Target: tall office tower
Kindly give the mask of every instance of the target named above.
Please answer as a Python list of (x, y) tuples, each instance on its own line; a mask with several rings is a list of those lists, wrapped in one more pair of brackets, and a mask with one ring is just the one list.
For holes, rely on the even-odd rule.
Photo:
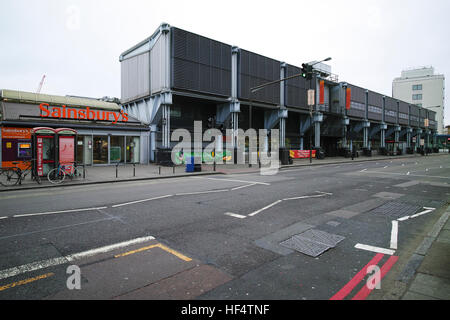
[(445, 77), (441, 74), (434, 74), (434, 67), (423, 67), (421, 68), (405, 70), (401, 72), (401, 77), (394, 79), (392, 85), (392, 96), (397, 99), (417, 105), (436, 112), (436, 120), (438, 124), (437, 130), (439, 135), (444, 133), (444, 108), (445, 86)]

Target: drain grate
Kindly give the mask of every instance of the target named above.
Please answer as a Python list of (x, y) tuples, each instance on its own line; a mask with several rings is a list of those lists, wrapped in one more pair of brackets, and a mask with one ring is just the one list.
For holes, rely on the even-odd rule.
[(329, 249), (334, 247), (340, 242), (345, 239), (345, 237), (329, 233), (315, 229), (310, 229), (300, 234), (292, 236), (292, 237), (280, 243), (280, 245), (297, 251), (310, 256), (314, 257), (318, 256)]
[(370, 213), (382, 215), (395, 219), (406, 216), (414, 214), (422, 208), (422, 206), (409, 204), (407, 203), (394, 201), (390, 201), (370, 211), (372, 212)]

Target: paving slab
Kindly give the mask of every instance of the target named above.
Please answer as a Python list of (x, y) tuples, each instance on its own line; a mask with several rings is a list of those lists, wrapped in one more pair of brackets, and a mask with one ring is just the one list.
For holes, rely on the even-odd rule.
[(440, 300), (435, 298), (421, 294), (409, 291), (403, 296), (402, 300)]
[(186, 300), (193, 299), (233, 279), (231, 276), (210, 265), (198, 265), (193, 268), (179, 273), (155, 283), (149, 285), (126, 294), (116, 297), (117, 300), (170, 300), (174, 299), (179, 300)]
[(450, 244), (450, 230), (446, 229), (442, 229), (440, 233), (436, 240), (437, 242), (441, 242), (445, 243)]
[(349, 219), (359, 214), (360, 214), (360, 212), (356, 212), (347, 210), (337, 210), (329, 212), (328, 212), (325, 214), (338, 217), (346, 219)]
[(448, 243), (435, 241), (427, 253), (421, 265), (418, 269), (418, 272), (424, 273), (448, 279), (450, 280), (450, 244)]
[(445, 279), (427, 274), (419, 273), (416, 276), (408, 291), (438, 299), (449, 300), (450, 298), (450, 279)]

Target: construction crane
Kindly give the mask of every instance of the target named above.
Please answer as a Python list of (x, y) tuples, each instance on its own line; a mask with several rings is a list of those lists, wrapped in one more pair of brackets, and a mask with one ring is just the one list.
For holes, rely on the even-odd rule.
[(36, 93), (40, 93), (41, 90), (44, 82), (44, 78), (45, 80), (46, 75), (44, 74), (40, 82), (37, 90)]

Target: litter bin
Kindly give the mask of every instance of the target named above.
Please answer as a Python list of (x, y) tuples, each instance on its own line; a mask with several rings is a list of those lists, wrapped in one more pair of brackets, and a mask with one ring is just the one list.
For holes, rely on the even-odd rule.
[(279, 156), (281, 164), (282, 165), (288, 165), (289, 163), (290, 156), (289, 149), (284, 148), (280, 148), (279, 151)]
[(194, 172), (195, 165), (194, 162), (194, 158), (192, 155), (191, 157), (187, 157), (186, 162), (186, 167), (185, 172)]

